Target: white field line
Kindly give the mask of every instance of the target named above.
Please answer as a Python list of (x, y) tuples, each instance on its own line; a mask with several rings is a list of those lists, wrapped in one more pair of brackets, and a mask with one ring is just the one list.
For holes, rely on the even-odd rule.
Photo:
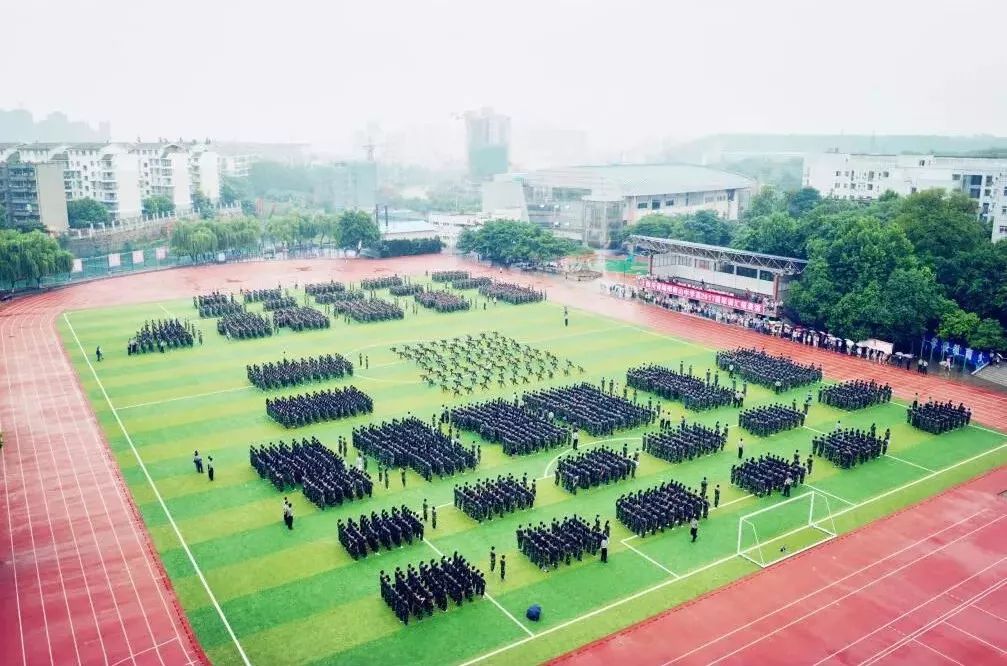
[(240, 643), (190, 549), (141, 457), (133, 441), (113, 404), (110, 399), (66, 313), (63, 317), (100, 390), (129, 446), (137, 462), (155, 495), (175, 534), (183, 548), (199, 579), (236, 648), (245, 666), (251, 666), (251, 662)]

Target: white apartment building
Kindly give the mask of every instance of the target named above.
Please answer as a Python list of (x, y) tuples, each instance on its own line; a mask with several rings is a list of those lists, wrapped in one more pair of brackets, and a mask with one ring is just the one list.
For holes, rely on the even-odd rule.
[(678, 164), (644, 164), (636, 165), (585, 166), (498, 175), (482, 189), (483, 212), (492, 217), (510, 217), (535, 222), (553, 229), (559, 235), (576, 239), (593, 246), (603, 246), (624, 226), (633, 224), (646, 215), (658, 213), (671, 216), (689, 214), (708, 209), (729, 220), (736, 220), (744, 209), (756, 185), (754, 180), (738, 174), (701, 166)]
[(237, 154), (233, 155), (220, 155), (220, 170), (221, 176), (240, 178), (247, 178), (250, 174), (251, 165), (259, 158), (252, 154)]
[(188, 165), (193, 193), (199, 191), (215, 204), (219, 201), (221, 180), (220, 169), (220, 160), (217, 153), (204, 144), (198, 144), (190, 147), (189, 152), (189, 161)]
[(804, 185), (815, 188), (824, 196), (854, 200), (871, 201), (888, 191), (903, 195), (934, 188), (963, 192), (977, 202), (979, 218), (992, 224), (992, 241), (1007, 238), (1007, 158), (960, 157), (929, 155), (885, 155), (838, 153), (826, 153), (805, 157), (803, 180)]

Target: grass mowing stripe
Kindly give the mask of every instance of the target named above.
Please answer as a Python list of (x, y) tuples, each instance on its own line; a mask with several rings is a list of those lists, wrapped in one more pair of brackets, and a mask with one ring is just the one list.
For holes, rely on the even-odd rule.
[(157, 490), (155, 483), (148, 473), (138, 452), (132, 444), (132, 441), (104, 388), (66, 313), (64, 313), (63, 317), (80, 350), (87, 364), (123, 434), (133, 450), (137, 462), (144, 471), (147, 480), (159, 500), (162, 510), (166, 513), (174, 529), (176, 536), (188, 555), (191, 564), (203, 583), (204, 589), (210, 598), (242, 659), (246, 666), (251, 666), (249, 660), (226, 618), (197, 564), (177, 527), (171, 517), (167, 507)]

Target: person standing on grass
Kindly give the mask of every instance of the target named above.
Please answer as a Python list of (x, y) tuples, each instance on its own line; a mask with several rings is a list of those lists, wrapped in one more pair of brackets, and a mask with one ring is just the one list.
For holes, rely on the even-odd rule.
[(429, 507), (428, 502), (426, 498), (424, 498), (422, 506), (423, 518), (423, 522), (427, 522), (429, 518)]
[(197, 450), (194, 450), (193, 461), (197, 473), (203, 473), (203, 461), (201, 456)]
[(207, 472), (209, 481), (212, 482), (214, 479), (214, 471), (213, 460), (212, 456), (208, 456), (207, 461)]
[(432, 529), (437, 529), (437, 515), (436, 506), (431, 506), (431, 517)]
[(506, 567), (506, 562), (505, 555), (501, 555), (500, 562), (500, 577), (501, 581), (505, 581)]
[(103, 354), (100, 345), (96, 347), (95, 355), (98, 362), (101, 362), (103, 358)]
[(292, 506), (285, 496), (283, 507), (283, 517), (284, 523), (289, 530), (293, 530), (294, 515)]
[(740, 461), (743, 457), (744, 453), (744, 441), (743, 437), (739, 439), (738, 454), (738, 458)]
[(718, 508), (720, 500), (721, 492), (719, 484), (716, 484), (714, 491), (714, 508)]
[(496, 556), (495, 547), (491, 546), (489, 557), (489, 567), (491, 572), (495, 571), (496, 560)]
[(600, 558), (602, 563), (608, 563), (608, 537), (604, 536), (601, 541), (600, 548)]
[(405, 488), (406, 486), (406, 469), (403, 467), (401, 470), (401, 479), (402, 487)]
[(691, 542), (696, 542), (698, 535), (698, 530), (699, 524), (697, 518), (693, 517), (690, 521), (690, 528)]

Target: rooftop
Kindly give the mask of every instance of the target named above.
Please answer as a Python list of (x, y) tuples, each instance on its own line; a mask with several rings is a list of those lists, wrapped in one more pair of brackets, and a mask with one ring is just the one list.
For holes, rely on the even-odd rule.
[(806, 260), (791, 257), (741, 250), (733, 248), (679, 240), (639, 235), (631, 235), (626, 242), (651, 254), (663, 254), (678, 253), (763, 269), (790, 275), (800, 274), (807, 264)]

